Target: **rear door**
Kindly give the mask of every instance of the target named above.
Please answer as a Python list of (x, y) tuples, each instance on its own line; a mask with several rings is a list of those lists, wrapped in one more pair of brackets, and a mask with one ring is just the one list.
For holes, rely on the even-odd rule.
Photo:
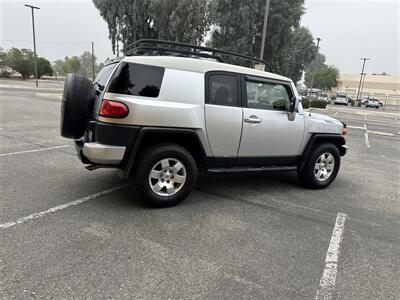
[(254, 158), (268, 158), (272, 157), (285, 159), (290, 158), (295, 159), (299, 152), (303, 137), (304, 131), (304, 117), (297, 112), (294, 121), (289, 120), (288, 113), (290, 100), (294, 95), (290, 82), (275, 81), (251, 76), (243, 76), (242, 82), (243, 90), (243, 121), (244, 119), (241, 141), (239, 151), (239, 158), (251, 157)]
[(242, 109), (240, 101), (240, 78), (237, 74), (226, 72), (208, 72), (205, 77), (205, 116), (207, 135), (214, 157), (237, 157), (241, 134), (242, 126)]

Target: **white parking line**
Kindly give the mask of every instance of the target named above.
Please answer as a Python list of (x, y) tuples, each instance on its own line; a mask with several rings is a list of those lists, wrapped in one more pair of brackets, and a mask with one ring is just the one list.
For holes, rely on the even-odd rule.
[(6, 223), (0, 224), (0, 229), (5, 229), (11, 227), (15, 225), (24, 223), (31, 220), (43, 217), (47, 215), (64, 209), (70, 207), (77, 205), (110, 193), (120, 190), (129, 186), (129, 184), (119, 186), (115, 187), (84, 197), (58, 206), (53, 207), (43, 211), (39, 212), (23, 217), (16, 219), (18, 220), (8, 222)]
[(370, 148), (369, 138), (368, 136), (368, 132), (366, 124), (364, 124), (365, 133), (364, 131), (365, 139), (366, 147), (369, 148)]
[(364, 113), (364, 118), (365, 122), (367, 120), (366, 116), (366, 113)]
[(394, 136), (394, 134), (393, 133), (389, 133), (377, 131), (373, 131), (370, 130), (366, 131), (370, 134), (372, 134), (386, 136)]
[(338, 262), (342, 240), (343, 240), (344, 226), (347, 215), (343, 213), (339, 212), (337, 215), (335, 224), (326, 256), (325, 262), (325, 266), (320, 280), (319, 287), (315, 299), (322, 299), (326, 300), (332, 298), (332, 294), (335, 288), (337, 272)]
[(347, 125), (348, 128), (355, 129), (359, 129), (363, 130), (366, 129), (362, 126), (355, 126)]
[(356, 129), (365, 130), (369, 134), (379, 135), (386, 136), (394, 136), (394, 134), (392, 133), (377, 131), (371, 130), (367, 130), (366, 129), (366, 127), (356, 126), (347, 125), (348, 128), (352, 129)]
[(0, 154), (0, 157), (15, 155), (29, 153), (44, 151), (49, 150), (64, 148), (69, 147), (69, 145), (59, 145), (61, 146), (56, 146), (52, 147), (44, 148), (29, 150), (15, 152), (5, 153)]

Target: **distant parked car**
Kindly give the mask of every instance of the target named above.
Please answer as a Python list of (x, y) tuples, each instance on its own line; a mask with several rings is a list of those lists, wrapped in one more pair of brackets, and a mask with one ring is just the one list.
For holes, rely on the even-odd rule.
[(338, 93), (337, 92), (336, 97), (333, 103), (336, 105), (340, 104), (341, 105), (346, 105), (347, 107), (348, 103), (348, 98), (346, 94)]
[(318, 97), (318, 100), (322, 100), (328, 102), (330, 102), (329, 96), (327, 94), (323, 93), (324, 94), (320, 94)]
[(364, 104), (368, 101), (369, 97), (365, 97), (363, 98), (362, 98), (361, 103), (362, 105), (366, 105)]
[(381, 104), (379, 100), (374, 98), (368, 98), (365, 103), (365, 107), (370, 107), (374, 108), (379, 109), (380, 106), (381, 108)]

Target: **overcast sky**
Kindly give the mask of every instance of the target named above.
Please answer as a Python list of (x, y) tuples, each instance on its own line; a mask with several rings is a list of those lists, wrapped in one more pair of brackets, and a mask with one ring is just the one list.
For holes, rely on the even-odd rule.
[[(360, 57), (371, 57), (366, 68), (366, 73), (377, 73), (386, 72), (391, 74), (400, 75), (400, 0), (342, 0), (305, 0), (306, 12), (302, 19), (302, 25), (307, 26), (314, 36), (322, 39), (320, 44), (321, 52), (327, 57), (327, 63), (335, 65), (344, 73), (359, 73), (361, 68)], [(7, 49), (11, 47), (20, 47), (32, 48), (32, 34), (31, 11), (22, 4), (28, 3), (42, 8), (35, 11), (35, 17), (37, 48), (38, 55), (43, 56), (52, 61), (66, 56), (79, 55), (86, 50), (90, 50), (92, 40), (95, 44), (95, 53), (101, 62), (112, 55), (107, 26), (90, 0), (54, 0), (50, 1), (36, 0), (0, 0), (0, 46)]]

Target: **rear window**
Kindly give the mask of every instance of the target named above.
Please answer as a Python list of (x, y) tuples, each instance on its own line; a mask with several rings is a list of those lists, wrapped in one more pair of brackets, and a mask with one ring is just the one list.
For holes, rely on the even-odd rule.
[(107, 92), (113, 93), (129, 95), (148, 97), (154, 98), (158, 97), (160, 90), (164, 73), (164, 68), (124, 62), (119, 65), (112, 78)]

